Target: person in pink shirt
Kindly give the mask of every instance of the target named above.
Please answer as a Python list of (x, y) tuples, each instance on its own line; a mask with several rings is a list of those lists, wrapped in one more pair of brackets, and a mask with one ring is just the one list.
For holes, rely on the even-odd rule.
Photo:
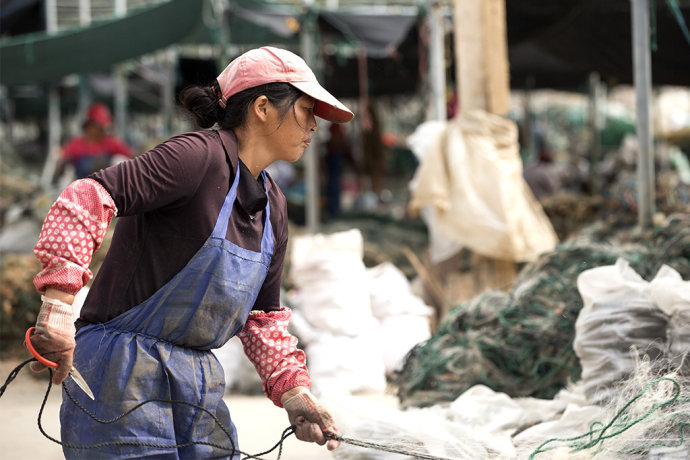
[(88, 110), (83, 128), (84, 132), (82, 136), (75, 137), (66, 143), (62, 151), (60, 164), (58, 168), (58, 176), (62, 174), (66, 166), (71, 165), (74, 169), (74, 173), (77, 179), (85, 178), (92, 173), (105, 168), (121, 160), (132, 158), (131, 149), (126, 143), (109, 133), (112, 123), (112, 118), (108, 107), (102, 103), (95, 103)]

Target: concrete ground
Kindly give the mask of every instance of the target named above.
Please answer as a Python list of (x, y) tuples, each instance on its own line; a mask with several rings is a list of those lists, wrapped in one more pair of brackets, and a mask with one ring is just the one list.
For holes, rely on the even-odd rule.
[[(20, 460), (29, 459), (56, 460), (64, 458), (59, 445), (47, 439), (41, 434), (37, 425), (38, 414), (47, 386), (47, 378), (32, 376), (27, 365), (7, 388), (0, 400), (0, 458), (7, 460)], [(267, 450), (277, 443), (284, 429), (289, 426), (286, 411), (274, 406), (265, 396), (228, 395), (225, 399), (237, 428), (242, 451), (248, 454), (256, 454)], [(281, 460), (302, 460), (333, 459), (332, 455), (324, 447), (299, 441), (292, 435), (285, 441)], [(57, 387), (53, 386), (42, 419), (44, 429), (51, 437), (60, 438), (58, 415), (61, 397)], [(0, 360), (0, 385), (4, 383), (10, 372), (21, 360)], [(268, 459), (277, 459), (277, 451), (262, 457)]]

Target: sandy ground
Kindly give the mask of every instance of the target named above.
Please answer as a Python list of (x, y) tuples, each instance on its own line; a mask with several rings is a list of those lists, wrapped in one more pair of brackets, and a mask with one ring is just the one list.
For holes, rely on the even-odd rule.
[[(7, 388), (0, 400), (0, 458), (7, 460), (38, 458), (45, 460), (64, 459), (60, 446), (44, 437), (40, 432), (37, 425), (38, 414), (47, 386), (47, 378), (32, 376), (27, 365)], [(264, 396), (227, 395), (225, 400), (230, 410), (239, 435), (240, 446), (243, 452), (250, 454), (256, 454), (267, 450), (277, 443), (284, 429), (289, 426), (287, 416), (284, 410), (276, 407)], [(332, 459), (333, 457), (324, 447), (311, 443), (301, 442), (291, 435), (284, 444), (281, 460), (301, 460)], [(58, 414), (61, 397), (57, 387), (53, 386), (42, 419), (44, 430), (52, 437), (59, 438), (59, 427)], [(9, 374), (21, 361), (5, 360), (0, 362), (0, 385), (4, 383)], [(262, 458), (277, 459), (277, 451)]]

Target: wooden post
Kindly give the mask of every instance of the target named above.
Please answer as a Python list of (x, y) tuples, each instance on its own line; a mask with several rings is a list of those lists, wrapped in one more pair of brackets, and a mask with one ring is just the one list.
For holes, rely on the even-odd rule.
[(505, 0), (454, 0), (454, 26), (456, 73), (460, 110), (481, 109), (495, 114), (504, 115), (508, 113), (510, 92), (509, 81), (509, 68), (507, 56), (507, 48)]
[(456, 81), (458, 94), (459, 110), (481, 109), (486, 111), (487, 103), (484, 82), (484, 75), (483, 71), (484, 61), (482, 52), (484, 44), (483, 35), (483, 24), (481, 18), (481, 5), (484, 0), (454, 0), (454, 37), (455, 49)]
[[(456, 83), (459, 99), (459, 112), (474, 110), (481, 110), (498, 115), (508, 114), (510, 93), (505, 0), (454, 0), (454, 32), (456, 75)], [(511, 284), (516, 274), (516, 265), (513, 261), (493, 259), (474, 253), (472, 261), (478, 292), (492, 288), (504, 289)]]
[(510, 102), (509, 63), (508, 64), (506, 13), (505, 0), (482, 0), (484, 28), (484, 39), (485, 61), (484, 71), (487, 89), (488, 111), (494, 114), (507, 115), (509, 110)]

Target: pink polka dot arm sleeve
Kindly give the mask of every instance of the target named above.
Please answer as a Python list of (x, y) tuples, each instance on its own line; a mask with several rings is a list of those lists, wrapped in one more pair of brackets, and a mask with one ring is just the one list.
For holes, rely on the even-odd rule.
[(311, 381), (306, 365), (306, 357), (304, 352), (297, 348), (298, 339), (287, 331), (291, 316), (291, 310), (284, 306), (281, 310), (265, 312), (261, 311), (252, 311), (243, 329), (238, 335), (243, 345), (245, 353), (255, 367), (263, 383), (263, 391), (273, 402), (277, 407), (282, 407), (280, 400), (283, 393), (298, 386), (311, 387)]
[(37, 242), (33, 252), (42, 264), (42, 269), (34, 278), (34, 285), (40, 293), (51, 287), (74, 295), (93, 277), (89, 267), (93, 253), (100, 247), (110, 223), (117, 211), (112, 198), (99, 182), (91, 179), (82, 179), (74, 182), (65, 189), (51, 207), (45, 219)]

